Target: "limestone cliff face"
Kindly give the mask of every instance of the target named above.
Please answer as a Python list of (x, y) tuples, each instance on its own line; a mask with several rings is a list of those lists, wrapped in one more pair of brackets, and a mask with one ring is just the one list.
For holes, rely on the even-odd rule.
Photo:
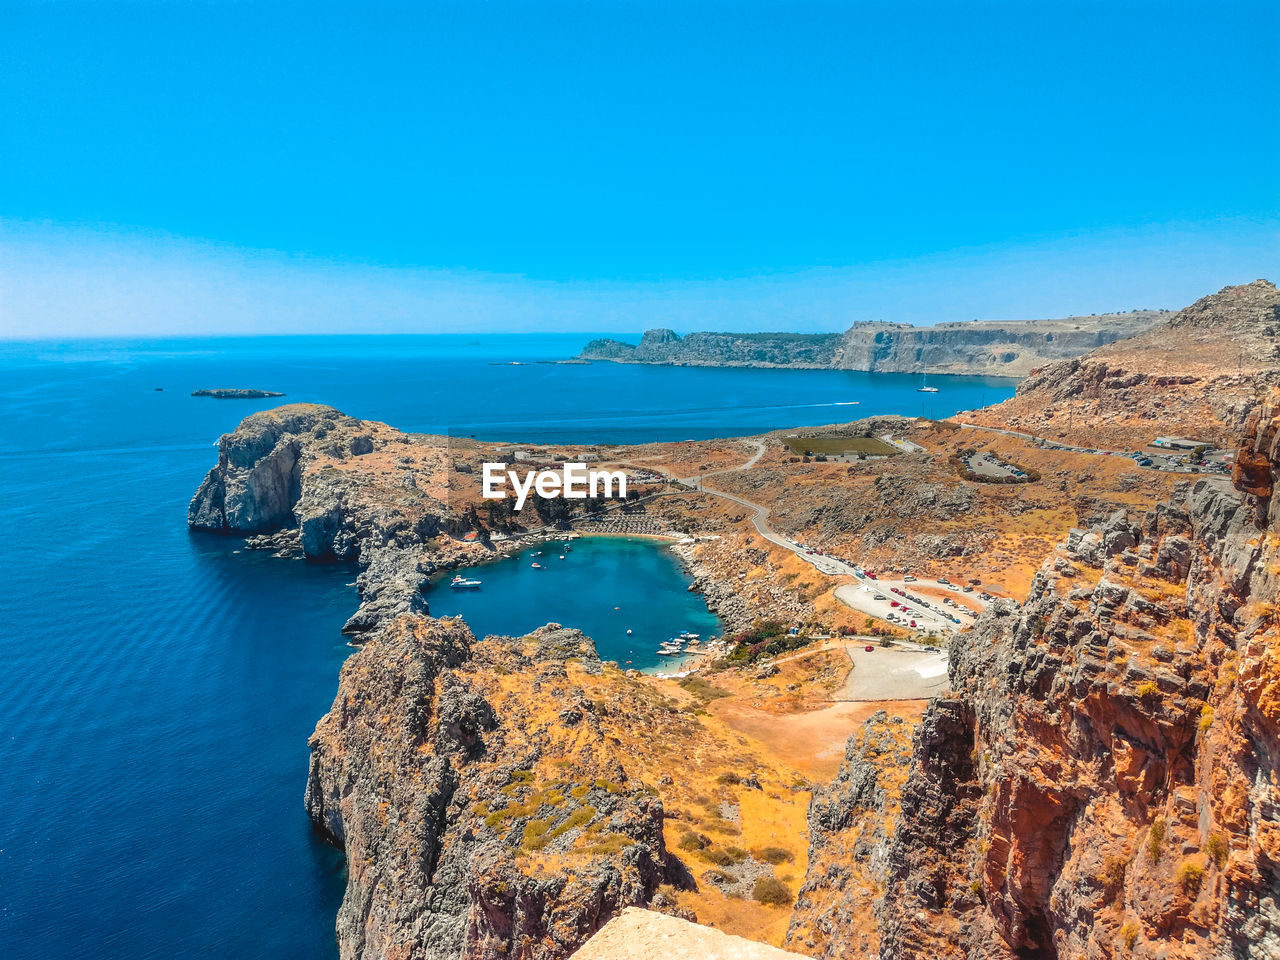
[(896, 832), (887, 845), (886, 892), (878, 913), (882, 957), (1059, 958), (1075, 957), (1274, 958), (1280, 954), (1280, 628), (1277, 618), (1277, 517), (1268, 495), (1280, 462), (1280, 406), (1274, 400), (1257, 411), (1242, 446), (1248, 460), (1246, 493), (1221, 480), (1201, 480), (1144, 517), (1116, 514), (1090, 530), (1077, 530), (1042, 567), (1025, 606), (999, 605), (953, 642), (950, 672), (954, 695), (931, 704), (919, 729)]
[[(347, 853), (348, 885), (336, 928), (343, 960), (494, 958), (540, 960), (566, 957), (625, 906), (651, 904), (661, 882), (684, 877), (683, 868), (665, 852), (662, 805), (642, 784), (630, 781), (616, 756), (600, 706), (577, 687), (578, 678), (600, 677), (603, 668), (590, 641), (578, 633), (551, 626), (521, 640), (491, 638), (477, 643), (461, 622), (405, 616), (377, 629), (344, 668), (334, 708), (317, 724), (305, 804), (314, 823)], [(545, 719), (537, 716), (549, 703), (554, 707)]]
[(345, 416), (332, 407), (309, 404), (293, 404), (251, 415), (233, 431), (220, 438), (218, 464), (211, 469), (189, 505), (188, 521), (191, 528), (241, 534), (269, 532), (297, 523), (296, 511), (303, 493), (304, 461), (315, 452), (341, 456), (372, 451), (372, 443), (362, 422)]
[[(361, 607), (346, 624), (346, 633), (361, 633), (397, 615), (424, 611), (420, 589), (442, 561), (430, 541), (444, 526), (465, 524), (444, 498), (418, 488), (383, 488), (370, 481), (375, 470), (346, 469), (376, 451), (373, 433), (381, 431), (405, 446), (410, 438), (382, 426), (351, 418), (328, 406), (294, 404), (248, 416), (235, 431), (220, 438), (218, 464), (211, 469), (189, 505), (188, 521), (190, 528), (236, 534), (259, 534), (262, 545), (301, 552), (307, 559), (358, 561)], [(435, 447), (419, 442), (412, 448), (423, 458), (447, 461), (443, 438), (427, 438), (435, 441)]]
[(188, 513), (189, 524), (194, 528), (226, 532), (257, 533), (277, 529), (293, 521), (293, 511), (301, 492), (301, 469), (300, 460), (303, 438), (313, 435), (317, 428), (338, 418), (338, 412), (326, 406), (295, 405), (247, 417), (237, 430), (220, 438), (218, 464), (211, 469), (191, 502)]
[(696, 332), (683, 337), (668, 329), (647, 330), (638, 346), (610, 339), (593, 340), (579, 355), (584, 359), (679, 365), (823, 368), (907, 373), (924, 372), (1024, 377), (1032, 368), (1053, 359), (1077, 357), (1093, 349), (1146, 330), (1161, 318), (1159, 312), (1142, 312), (1044, 321), (948, 323), (930, 327), (878, 322), (853, 324), (844, 334), (730, 333)]

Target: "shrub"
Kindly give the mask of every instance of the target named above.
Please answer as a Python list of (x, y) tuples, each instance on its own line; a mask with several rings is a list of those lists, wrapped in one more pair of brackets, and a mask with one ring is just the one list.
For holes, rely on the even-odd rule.
[(785, 885), (774, 877), (761, 877), (756, 882), (752, 891), (752, 898), (759, 902), (771, 905), (789, 905), (792, 901), (792, 895)]
[(1212, 707), (1206, 704), (1201, 709), (1199, 721), (1199, 730), (1203, 732), (1207, 731), (1212, 724), (1214, 716), (1214, 712)]
[(1166, 821), (1162, 818), (1157, 818), (1152, 824), (1148, 838), (1147, 849), (1148, 857), (1153, 862), (1160, 861), (1166, 830)]
[(549, 839), (546, 835), (550, 824), (550, 820), (531, 820), (526, 823), (523, 831), (522, 846), (526, 851), (534, 851), (540, 849), (546, 845)]
[(773, 846), (768, 846), (756, 852), (757, 858), (765, 862), (775, 866), (792, 861), (793, 857), (792, 853), (784, 848)]
[(1137, 695), (1145, 701), (1151, 701), (1157, 698), (1159, 694), (1159, 689), (1157, 684), (1152, 681), (1143, 681), (1137, 685), (1136, 690)]
[(1117, 856), (1109, 856), (1104, 860), (1102, 876), (1102, 886), (1109, 895), (1117, 895), (1123, 887), (1127, 866), (1125, 858)]
[(732, 855), (722, 849), (714, 847), (708, 847), (699, 851), (699, 856), (708, 861), (719, 866), (729, 866), (736, 862)]
[(1177, 871), (1176, 879), (1185, 894), (1194, 899), (1199, 893), (1203, 880), (1204, 870), (1201, 865), (1188, 861), (1182, 864)]
[(724, 785), (736, 785), (741, 783), (741, 777), (736, 773), (731, 771), (720, 774), (716, 779), (717, 783)]
[(553, 840), (567, 832), (583, 825), (594, 819), (597, 814), (597, 809), (592, 806), (584, 806), (574, 810), (566, 820), (552, 830), (547, 837), (548, 841)]
[(1226, 862), (1228, 854), (1228, 848), (1226, 843), (1220, 835), (1212, 834), (1208, 839), (1206, 846), (1206, 850), (1210, 858), (1218, 869), (1222, 869)]
[(1139, 933), (1139, 929), (1136, 923), (1131, 921), (1125, 924), (1120, 931), (1120, 938), (1126, 949), (1131, 951), (1136, 943)]
[(678, 842), (678, 846), (682, 849), (687, 850), (702, 850), (709, 846), (711, 842), (709, 838), (704, 835), (692, 831), (688, 831), (682, 836)]

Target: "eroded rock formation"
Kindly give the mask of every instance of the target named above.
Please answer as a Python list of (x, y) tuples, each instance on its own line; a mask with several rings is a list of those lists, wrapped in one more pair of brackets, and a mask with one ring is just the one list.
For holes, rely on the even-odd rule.
[[(953, 694), (930, 705), (919, 727), (896, 834), (884, 844), (886, 893), (878, 911), (882, 958), (1064, 958), (1070, 957), (1273, 958), (1280, 955), (1280, 789), (1280, 640), (1276, 608), (1277, 520), (1257, 465), (1265, 458), (1273, 480), (1280, 463), (1276, 441), (1278, 408), (1274, 399), (1259, 411), (1242, 446), (1250, 455), (1246, 491), (1214, 478), (1190, 483), (1175, 500), (1139, 517), (1118, 512), (1089, 530), (1077, 530), (1042, 567), (1025, 606), (999, 605), (953, 642), (950, 671)], [(857, 791), (843, 802), (859, 804)]]
[(348, 887), (336, 926), (343, 958), (428, 958), (499, 957), (527, 960), (565, 957), (625, 906), (652, 903), (660, 883), (685, 877), (683, 866), (665, 852), (662, 805), (643, 784), (631, 781), (613, 753), (608, 727), (576, 682), (604, 671), (591, 642), (576, 632), (549, 627), (521, 640), (491, 638), (478, 643), (461, 622), (405, 616), (377, 630), (344, 667), (335, 706), (316, 728), (305, 804), (314, 823), (348, 852)]

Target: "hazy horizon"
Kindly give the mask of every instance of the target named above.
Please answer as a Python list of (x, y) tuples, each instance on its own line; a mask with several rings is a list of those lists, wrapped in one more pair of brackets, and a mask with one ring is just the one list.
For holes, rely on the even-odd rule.
[(928, 323), (977, 319), (1033, 319), (1149, 308), (1177, 309), (1222, 286), (1280, 274), (1280, 130), (1260, 120), (1274, 110), (1273, 44), (1280, 13), (1268, 2), (995, 4), (772, 2), (517, 2), (356, 5), (268, 0), (254, 4), (0, 0), (6, 27), (0, 35), (0, 152), (0, 338), (235, 334), (693, 330), (835, 332), (860, 319)]

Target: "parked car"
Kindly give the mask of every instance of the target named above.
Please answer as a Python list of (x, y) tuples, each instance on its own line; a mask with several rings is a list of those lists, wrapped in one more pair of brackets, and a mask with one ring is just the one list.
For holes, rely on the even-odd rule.
[(875, 647), (871, 645), (867, 645), (863, 648), (865, 652), (873, 652)]

